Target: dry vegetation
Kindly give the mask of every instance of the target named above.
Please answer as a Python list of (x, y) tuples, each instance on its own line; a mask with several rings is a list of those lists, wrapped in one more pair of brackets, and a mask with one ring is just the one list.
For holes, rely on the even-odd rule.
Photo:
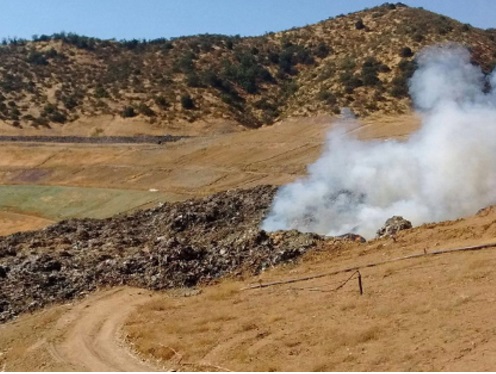
[[(417, 118), (384, 116), (408, 111), (409, 103), (404, 84), (415, 67), (412, 61), (422, 46), (450, 40), (470, 46), (474, 61), (488, 71), (493, 67), (496, 54), (495, 30), (481, 30), (420, 9), (388, 4), (379, 7), (332, 19), (314, 25), (254, 38), (201, 35), (168, 40), (115, 42), (67, 34), (37, 37), (34, 41), (10, 40), (0, 47), (0, 120), (2, 129), (40, 129), (76, 127), (76, 132), (89, 131), (84, 122), (99, 118), (86, 135), (133, 133), (145, 129), (154, 133), (173, 126), (177, 134), (201, 119), (207, 134), (212, 120), (255, 127), (283, 118), (326, 114), (325, 119), (287, 119), (271, 128), (185, 140), (169, 146), (130, 146), (6, 145), (0, 149), (0, 176), (4, 185), (77, 186), (87, 190), (84, 196), (94, 195), (96, 188), (148, 191), (152, 187), (169, 200), (179, 200), (236, 187), (248, 187), (263, 183), (284, 184), (304, 174), (306, 165), (318, 157), (330, 116), (345, 105), (361, 116), (369, 116), (361, 127), (354, 130), (361, 139), (404, 138), (419, 125)], [(492, 207), (466, 219), (421, 226), (401, 233), (394, 241), (388, 238), (365, 243), (334, 243), (321, 252), (306, 255), (299, 264), (272, 269), (255, 278), (226, 279), (216, 285), (202, 288), (200, 293), (179, 290), (155, 295), (131, 315), (122, 331), (128, 343), (142, 356), (160, 361), (165, 369), (195, 370), (404, 371), (408, 370), (485, 371), (496, 368), (494, 333), (494, 249), (401, 261), (362, 270), (365, 293), (359, 296), (356, 277), (337, 290), (351, 274), (341, 274), (298, 283), (241, 291), (247, 285), (315, 274), (431, 250), (493, 242), (496, 235), (496, 211)], [(98, 292), (81, 303), (60, 305), (0, 326), (0, 370), (80, 370), (88, 367), (74, 363), (55, 349), (67, 339), (66, 327), (99, 309), (98, 299), (107, 300), (108, 318), (136, 299), (137, 292), (123, 295), (117, 308), (106, 295)], [(38, 216), (30, 207), (23, 211), (4, 211), (0, 217), (4, 233), (43, 226), (51, 221)], [(86, 351), (72, 349), (84, 363)], [(71, 197), (57, 195), (61, 206)], [(94, 327), (107, 324), (93, 316)], [(4, 187), (5, 207), (12, 208)]]
[(422, 226), (402, 233), (394, 243), (391, 239), (383, 239), (364, 244), (335, 244), (323, 252), (311, 254), (298, 266), (283, 267), (264, 274), (259, 278), (240, 281), (226, 280), (196, 296), (158, 295), (132, 315), (125, 328), (128, 340), (144, 356), (162, 360), (165, 367), (184, 370), (289, 371), (452, 371), (493, 370), (494, 361), (489, 353), (494, 349), (494, 308), (492, 304), (496, 296), (492, 283), (496, 280), (494, 274), (494, 248), (475, 252), (466, 252), (401, 261), (361, 270), (365, 293), (360, 297), (356, 277), (337, 290), (349, 277), (347, 273), (296, 283), (243, 291), (243, 287), (250, 283), (307, 276), (350, 266), (357, 266), (414, 253), (484, 242), (493, 242), (496, 231), (496, 210), (490, 209), (469, 219)]
[(474, 61), (488, 71), (493, 67), (496, 56), (495, 32), (491, 30), (481, 30), (425, 10), (387, 3), (378, 7), (326, 20), (316, 24), (277, 33), (269, 33), (259, 37), (241, 38), (237, 36), (201, 35), (171, 39), (117, 41), (96, 39), (69, 33), (35, 36), (33, 41), (6, 39), (0, 49), (0, 119), (12, 126), (45, 128), (86, 118), (105, 115), (124, 118), (125, 122), (138, 118), (161, 127), (213, 120), (253, 127), (272, 123), (280, 118), (325, 113), (338, 113), (341, 107), (349, 107), (361, 117), (377, 112), (399, 113), (408, 111), (409, 103), (406, 81), (415, 69), (414, 56), (424, 46), (442, 42), (459, 42), (471, 48)]

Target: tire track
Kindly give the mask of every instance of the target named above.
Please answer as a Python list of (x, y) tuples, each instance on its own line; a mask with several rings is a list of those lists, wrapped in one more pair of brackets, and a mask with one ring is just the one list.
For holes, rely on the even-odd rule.
[(59, 320), (57, 328), (61, 330), (61, 338), (50, 344), (49, 351), (53, 359), (64, 364), (77, 371), (121, 371), (146, 372), (159, 370), (160, 369), (134, 355), (125, 343), (120, 335), (120, 330), (127, 316), (138, 306), (149, 300), (151, 293), (144, 290), (126, 287), (109, 290), (90, 297), (83, 302), (79, 303), (70, 310)]

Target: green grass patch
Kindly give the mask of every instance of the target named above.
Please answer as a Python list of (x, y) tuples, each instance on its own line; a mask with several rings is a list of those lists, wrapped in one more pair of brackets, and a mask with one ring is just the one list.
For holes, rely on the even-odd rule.
[(166, 195), (159, 192), (96, 188), (53, 186), (21, 185), (13, 185), (9, 186), (0, 186), (0, 210), (11, 211), (44, 217), (53, 220), (60, 220), (68, 218), (103, 218), (147, 204), (167, 200)]

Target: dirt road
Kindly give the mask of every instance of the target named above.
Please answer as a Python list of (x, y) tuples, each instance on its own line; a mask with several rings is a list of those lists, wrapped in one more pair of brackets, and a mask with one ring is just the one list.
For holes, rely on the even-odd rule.
[(65, 332), (61, 341), (50, 345), (50, 349), (56, 360), (63, 361), (76, 371), (155, 371), (154, 367), (133, 355), (130, 350), (124, 343), (119, 331), (128, 314), (137, 306), (149, 300), (150, 293), (143, 290), (128, 288), (119, 288), (92, 296), (82, 303), (78, 304), (61, 318), (57, 324), (59, 329)]
[[(52, 323), (43, 324), (42, 330), (30, 335), (36, 335), (37, 340), (28, 345), (24, 342), (26, 349), (6, 344), (6, 352), (0, 355), (0, 366), (9, 371), (28, 370), (38, 365), (36, 370), (65, 371), (130, 371), (139, 372), (160, 370), (160, 368), (135, 356), (121, 334), (121, 328), (128, 314), (137, 307), (150, 299), (151, 293), (145, 290), (125, 287), (122, 287), (95, 293), (86, 299), (66, 308)], [(1, 326), (0, 333), (8, 338), (10, 334), (15, 337), (23, 336), (23, 331), (17, 330), (33, 328), (21, 318), (15, 322)]]

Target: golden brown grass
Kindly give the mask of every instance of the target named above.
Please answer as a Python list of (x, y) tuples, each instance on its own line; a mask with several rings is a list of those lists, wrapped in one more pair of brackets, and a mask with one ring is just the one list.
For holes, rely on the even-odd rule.
[[(292, 371), (330, 371), (489, 370), (493, 367), (485, 354), (492, 346), (496, 293), (493, 284), (496, 279), (494, 249), (413, 259), (362, 270), (365, 293), (360, 296), (356, 279), (352, 279), (340, 290), (334, 291), (350, 274), (341, 274), (298, 283), (241, 291), (247, 284), (325, 272), (353, 264), (358, 265), (421, 251), (432, 242), (431, 238), (449, 230), (455, 239), (442, 241), (440, 247), (473, 244), (470, 231), (479, 232), (479, 241), (491, 241), (492, 235), (483, 228), (495, 217), (493, 215), (443, 223), (430, 229), (420, 228), (401, 233), (398, 243), (385, 239), (365, 244), (342, 244), (309, 256), (298, 266), (278, 268), (246, 281), (226, 280), (217, 285), (205, 288), (201, 294), (185, 299), (158, 294), (131, 317), (125, 329), (128, 336), (140, 352), (169, 363), (172, 367), (181, 368), (181, 363), (206, 363), (233, 370)], [(170, 347), (182, 357), (182, 362), (173, 361), (169, 349), (155, 351), (153, 347)]]

